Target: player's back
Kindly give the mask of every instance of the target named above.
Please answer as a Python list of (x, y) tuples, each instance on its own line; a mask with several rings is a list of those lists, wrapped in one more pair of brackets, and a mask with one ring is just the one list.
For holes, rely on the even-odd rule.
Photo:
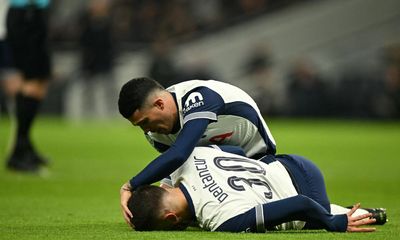
[(213, 90), (220, 95), (223, 99), (225, 103), (238, 102), (243, 102), (248, 104), (254, 107), (259, 112), (257, 105), (253, 99), (243, 90), (235, 86), (228, 83), (223, 82), (214, 80), (189, 80), (171, 86), (166, 90), (173, 92), (177, 95), (177, 99), (182, 99), (187, 93), (191, 92), (195, 89), (201, 87), (206, 87)]
[[(197, 146), (206, 146), (212, 144), (218, 144), (240, 146), (245, 152), (247, 156), (251, 156), (268, 153), (275, 154), (275, 141), (259, 110), (258, 106), (248, 94), (239, 88), (230, 84), (213, 80), (190, 80), (172, 86), (167, 89), (173, 94), (177, 102), (180, 124), (182, 128), (186, 122), (199, 118), (203, 118), (211, 120), (203, 136), (198, 142)], [(179, 133), (166, 135), (154, 133), (148, 133), (149, 140), (157, 142), (168, 147), (174, 143)]]
[(289, 175), (284, 166), (277, 161), (270, 164), (266, 164), (260, 161), (256, 161), (237, 155), (224, 152), (216, 149), (205, 147), (196, 147), (189, 159), (177, 170), (171, 176), (172, 183), (175, 185), (182, 183), (190, 196), (197, 219), (202, 227), (206, 229), (213, 230), (228, 219), (243, 213), (258, 205), (297, 195)]

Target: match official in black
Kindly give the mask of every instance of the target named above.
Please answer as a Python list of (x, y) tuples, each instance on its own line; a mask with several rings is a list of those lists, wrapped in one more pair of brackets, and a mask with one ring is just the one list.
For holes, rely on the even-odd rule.
[(37, 152), (30, 138), (30, 134), (34, 120), (38, 112), (41, 103), (47, 93), (48, 83), (51, 73), (51, 64), (48, 43), (48, 8), (51, 0), (10, 0), (7, 18), (7, 40), (10, 47), (13, 60), (14, 67), (21, 72), (23, 80), (19, 90), (15, 97), (16, 115), (16, 123), (15, 142), (6, 163), (7, 168), (12, 170), (24, 172), (37, 172), (41, 166), (46, 165), (47, 161)]

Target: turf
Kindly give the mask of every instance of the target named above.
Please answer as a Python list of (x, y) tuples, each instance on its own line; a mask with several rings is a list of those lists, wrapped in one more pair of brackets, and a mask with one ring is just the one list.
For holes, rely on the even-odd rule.
[[(400, 148), (400, 122), (379, 122), (336, 120), (295, 120), (275, 119), (267, 120), (277, 142), (278, 153), (296, 153), (314, 160), (324, 173), (331, 201), (343, 205), (348, 205), (359, 202), (368, 207), (387, 207), (390, 221), (385, 226), (378, 226), (378, 232), (367, 234), (330, 233), (323, 231), (305, 231), (258, 234), (241, 234), (204, 232), (194, 228), (184, 232), (161, 232), (143, 233), (131, 231), (123, 221), (119, 207), (119, 186), (144, 167), (157, 154), (147, 143), (139, 129), (132, 128), (129, 123), (121, 120), (105, 122), (90, 122), (76, 123), (58, 119), (39, 118), (36, 123), (33, 135), (37, 148), (51, 160), (51, 166), (48, 172), (38, 175), (25, 175), (6, 171), (3, 164), (0, 169), (0, 239), (187, 239), (324, 239), (397, 239), (400, 232), (400, 208), (399, 204), (400, 192), (400, 161), (398, 153)], [(0, 159), (5, 159), (9, 143), (10, 121), (3, 118), (0, 122)]]

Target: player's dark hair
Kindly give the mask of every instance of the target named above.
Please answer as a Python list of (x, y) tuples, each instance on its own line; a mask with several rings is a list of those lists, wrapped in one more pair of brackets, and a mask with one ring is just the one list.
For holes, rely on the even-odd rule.
[(142, 107), (149, 94), (156, 89), (164, 89), (164, 87), (156, 81), (150, 78), (146, 77), (139, 78), (135, 78), (129, 81), (123, 85), (120, 91), (118, 103), (119, 111), (124, 118), (129, 119), (134, 112)]
[(146, 231), (159, 230), (158, 228), (160, 221), (160, 214), (162, 201), (163, 197), (167, 192), (166, 190), (160, 187), (149, 185), (145, 185), (138, 188), (132, 195), (128, 202), (128, 207), (133, 215), (131, 219), (131, 223), (135, 226), (135, 231)]

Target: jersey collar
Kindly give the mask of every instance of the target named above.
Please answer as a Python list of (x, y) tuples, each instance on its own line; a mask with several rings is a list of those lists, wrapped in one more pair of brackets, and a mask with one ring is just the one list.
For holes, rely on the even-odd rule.
[(188, 192), (185, 186), (181, 183), (180, 182), (179, 187), (180, 189), (183, 193), (188, 203), (189, 211), (190, 211), (191, 219), (194, 221), (196, 221), (196, 216), (194, 207), (191, 197)]
[[(171, 132), (171, 134), (174, 134), (178, 132), (181, 128), (180, 120), (179, 115), (178, 113), (177, 121), (174, 124), (173, 128)], [(179, 111), (179, 109), (177, 101), (176, 94), (174, 92), (170, 92), (174, 100), (174, 102), (176, 106), (177, 111)]]

